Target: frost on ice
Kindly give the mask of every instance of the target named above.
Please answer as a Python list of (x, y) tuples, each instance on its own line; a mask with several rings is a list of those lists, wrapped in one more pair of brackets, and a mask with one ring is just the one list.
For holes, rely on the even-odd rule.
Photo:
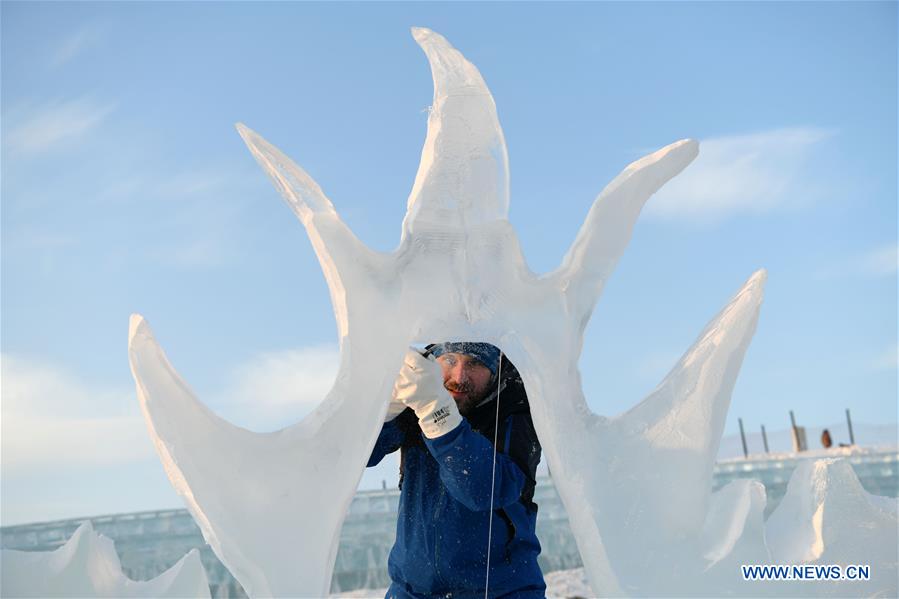
[(89, 521), (81, 525), (64, 545), (51, 552), (2, 550), (2, 577), (0, 581), (0, 594), (4, 597), (107, 597), (114, 598), (137, 597), (208, 598), (210, 594), (207, 577), (198, 550), (193, 549), (170, 568), (152, 580), (146, 581), (131, 580), (124, 575), (112, 540), (95, 532)]
[(266, 434), (253, 433), (224, 421), (199, 402), (166, 358), (143, 317), (132, 316), (129, 351), (141, 405), (164, 468), (217, 555), (252, 596), (326, 596), (329, 587), (342, 522), (382, 423), (396, 373), (408, 344), (430, 340), (483, 340), (501, 347), (521, 371), (529, 394), (536, 428), (573, 529), (593, 591), (601, 595), (723, 592), (733, 586), (731, 564), (742, 559), (768, 559), (761, 518), (765, 492), (758, 485), (736, 483), (710, 496), (712, 469), (735, 380), (756, 325), (765, 278), (763, 270), (753, 274), (650, 395), (623, 415), (610, 419), (590, 412), (582, 392), (577, 366), (585, 328), (605, 284), (627, 244), (644, 202), (697, 156), (697, 142), (678, 141), (627, 166), (598, 197), (559, 268), (542, 276), (529, 271), (508, 218), (509, 178), (506, 148), (493, 100), (478, 70), (440, 35), (417, 27), (412, 33), (430, 61), (435, 91), (419, 168), (408, 202), (399, 247), (392, 253), (373, 252), (354, 236), (313, 178), (252, 130), (238, 124), (241, 136), (306, 229), (327, 280), (337, 322), (341, 360), (334, 387), (311, 414), (293, 426)]

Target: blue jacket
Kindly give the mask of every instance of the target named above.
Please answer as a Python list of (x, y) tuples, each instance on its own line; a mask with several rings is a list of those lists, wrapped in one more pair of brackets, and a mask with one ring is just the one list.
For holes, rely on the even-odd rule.
[[(401, 469), (401, 494), (395, 543), (388, 561), (388, 571), (393, 583), (387, 596), (401, 598), (483, 598), (487, 572), (487, 542), (491, 508), (490, 495), (494, 451), (492, 442), (496, 417), (495, 399), (476, 409), (453, 430), (437, 439), (427, 439), (422, 435), (413, 412), (408, 410), (383, 426), (367, 466), (374, 466), (387, 454), (402, 448)], [(520, 379), (515, 372), (515, 379), (501, 391), (490, 556), (489, 597), (543, 598), (546, 586), (536, 559), (541, 549), (535, 533), (537, 506), (532, 501), (536, 470), (541, 453)]]

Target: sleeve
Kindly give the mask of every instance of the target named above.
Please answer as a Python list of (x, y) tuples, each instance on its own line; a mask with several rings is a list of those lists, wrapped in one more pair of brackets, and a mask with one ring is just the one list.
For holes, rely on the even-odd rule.
[(526, 474), (529, 480), (535, 480), (537, 467), (540, 461), (542, 450), (529, 414), (515, 414), (507, 418), (504, 434), (504, 439), (501, 450), (509, 454), (512, 459)]
[(508, 417), (505, 424), (505, 430), (501, 433), (503, 437), (501, 448), (524, 472), (526, 480), (522, 494), (522, 499), (528, 504), (532, 503), (536, 481), (536, 471), (541, 458), (542, 449), (540, 444), (529, 413), (516, 413)]
[(370, 456), (366, 467), (372, 467), (378, 464), (382, 460), (384, 456), (397, 450), (401, 446), (404, 436), (404, 434), (398, 425), (396, 418), (384, 424)]
[[(425, 439), (425, 444), (439, 465), (439, 475), (452, 497), (473, 511), (491, 510), (491, 480), (493, 473), (494, 447), (486, 437), (472, 430), (467, 420), (463, 418), (461, 424), (448, 433), (433, 439)], [(511, 504), (519, 499), (526, 481), (525, 472), (507, 455), (497, 450), (494, 491), (493, 510)]]

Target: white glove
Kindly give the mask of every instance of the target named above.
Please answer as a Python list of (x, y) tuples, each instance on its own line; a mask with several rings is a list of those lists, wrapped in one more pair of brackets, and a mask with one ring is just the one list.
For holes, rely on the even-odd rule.
[(455, 401), (444, 388), (442, 371), (439, 365), (423, 356), (413, 347), (404, 356), (404, 362), (394, 387), (393, 399), (413, 409), (418, 417), (420, 427), (427, 438), (432, 439), (449, 432), (461, 423), (462, 418), (458, 411)]

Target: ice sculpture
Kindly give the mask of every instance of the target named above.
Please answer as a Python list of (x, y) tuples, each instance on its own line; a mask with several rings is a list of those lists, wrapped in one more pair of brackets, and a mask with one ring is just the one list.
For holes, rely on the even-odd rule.
[(804, 582), (789, 591), (777, 590), (783, 594), (814, 596), (866, 596), (899, 597), (899, 579), (896, 572), (899, 559), (899, 499), (873, 495), (865, 491), (848, 461), (844, 459), (820, 459), (799, 464), (790, 478), (785, 495), (764, 526), (774, 564), (870, 565), (872, 577), (867, 581), (824, 581), (813, 583)]
[(131, 580), (124, 575), (112, 540), (95, 532), (89, 520), (78, 527), (67, 543), (55, 550), (45, 552), (33, 551), (2, 550), (2, 578), (0, 582), (0, 594), (4, 597), (107, 597), (116, 598), (135, 597), (184, 598), (189, 597), (210, 598), (208, 580), (197, 549), (193, 549), (170, 568), (152, 580), (146, 581)]
[[(522, 373), (530, 397), (535, 424), (595, 593), (602, 595), (673, 593), (695, 588), (706, 568), (740, 543), (720, 548), (704, 539), (712, 468), (736, 376), (756, 325), (766, 274), (754, 273), (651, 395), (622, 416), (610, 419), (591, 413), (583, 396), (577, 367), (585, 326), (648, 198), (698, 154), (696, 141), (678, 141), (627, 166), (598, 197), (560, 267), (542, 276), (529, 271), (507, 216), (509, 201), (507, 153), (493, 100), (478, 70), (437, 33), (417, 27), (412, 33), (430, 61), (435, 90), (420, 166), (409, 199), (399, 247), (393, 253), (372, 252), (353, 235), (313, 178), (249, 128), (237, 125), (242, 138), (306, 228), (327, 280), (337, 322), (341, 362), (333, 388), (314, 411), (295, 426), (260, 435), (225, 422), (200, 403), (167, 360), (142, 316), (132, 316), (128, 351), (140, 401), (152, 437), (172, 483), (184, 499), (210, 545), (251, 596), (326, 596), (343, 518), (381, 424), (404, 351), (411, 342), (476, 339), (501, 346)], [(707, 530), (719, 530), (742, 516), (718, 505)], [(759, 511), (752, 491), (737, 490), (752, 517)]]
[(766, 504), (766, 495), (764, 485), (756, 480), (740, 479), (730, 483), (713, 494), (703, 527), (700, 543), (703, 549), (703, 558), (707, 561), (696, 592), (700, 592), (704, 589), (714, 592), (734, 589), (742, 583), (741, 564), (768, 564), (771, 560), (770, 552), (765, 542), (763, 514)]

